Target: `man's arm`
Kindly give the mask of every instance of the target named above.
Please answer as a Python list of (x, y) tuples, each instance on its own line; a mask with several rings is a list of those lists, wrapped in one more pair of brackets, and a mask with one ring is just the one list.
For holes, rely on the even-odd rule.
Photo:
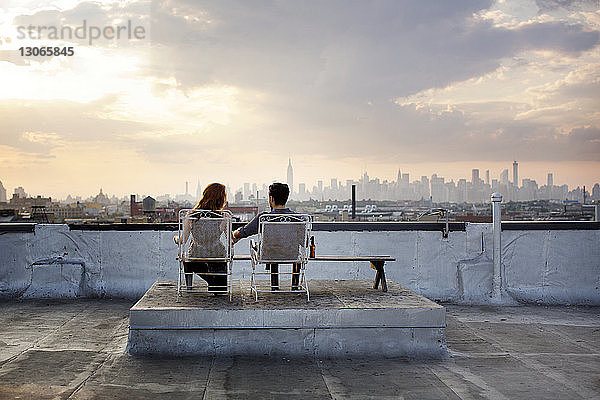
[(241, 228), (234, 231), (232, 235), (233, 237), (233, 243), (235, 243), (241, 239), (258, 233), (258, 223), (259, 217), (263, 214), (261, 213), (256, 216), (247, 224)]

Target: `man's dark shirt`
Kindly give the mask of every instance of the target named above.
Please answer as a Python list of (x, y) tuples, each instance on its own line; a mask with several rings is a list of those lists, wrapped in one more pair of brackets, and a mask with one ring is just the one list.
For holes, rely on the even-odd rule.
[(259, 221), (260, 216), (267, 214), (292, 214), (296, 213), (288, 208), (282, 209), (273, 209), (268, 212), (263, 212), (254, 217), (250, 222), (240, 229), (240, 238), (245, 238), (254, 235), (258, 233)]

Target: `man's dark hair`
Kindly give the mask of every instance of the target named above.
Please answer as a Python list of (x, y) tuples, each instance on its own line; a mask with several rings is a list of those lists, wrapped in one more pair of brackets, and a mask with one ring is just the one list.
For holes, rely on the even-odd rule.
[(283, 183), (274, 183), (269, 186), (269, 196), (272, 196), (274, 201), (276, 205), (285, 205), (288, 199), (290, 191), (288, 185)]

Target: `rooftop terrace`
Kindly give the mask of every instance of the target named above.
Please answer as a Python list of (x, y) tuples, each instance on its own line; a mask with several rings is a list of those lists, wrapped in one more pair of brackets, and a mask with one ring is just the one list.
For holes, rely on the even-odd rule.
[[(351, 398), (486, 399), (527, 398), (600, 399), (600, 222), (536, 223), (502, 223), (500, 277), (501, 301), (493, 296), (495, 278), (493, 225), (484, 223), (450, 223), (447, 238), (443, 223), (363, 223), (316, 223), (314, 227), (318, 254), (388, 254), (397, 260), (385, 265), (388, 279), (446, 306), (446, 341), (449, 355), (441, 360), (413, 360), (402, 358), (323, 358), (315, 356), (292, 359), (288, 356), (258, 357), (222, 355), (186, 358), (133, 357), (125, 353), (129, 328), (129, 309), (156, 280), (176, 278), (177, 264), (172, 225), (111, 225), (82, 227), (50, 224), (0, 225), (0, 297), (6, 298), (0, 302), (0, 398), (200, 398)], [(373, 279), (374, 272), (366, 263), (308, 263), (308, 279)], [(247, 262), (235, 262), (234, 279), (248, 279), (250, 268)], [(247, 253), (247, 240), (236, 244), (236, 254)]]
[(125, 354), (128, 330), (128, 312), (134, 300), (39, 299), (0, 302), (0, 398), (73, 399), (108, 398), (303, 398), (330, 399), (367, 398), (448, 399), (546, 399), (553, 398), (576, 399), (600, 399), (600, 307), (532, 306), (505, 307), (444, 305), (446, 309), (448, 357), (442, 360), (376, 359), (329, 359), (314, 357), (292, 359), (285, 357), (196, 357), (180, 359), (135, 357)]

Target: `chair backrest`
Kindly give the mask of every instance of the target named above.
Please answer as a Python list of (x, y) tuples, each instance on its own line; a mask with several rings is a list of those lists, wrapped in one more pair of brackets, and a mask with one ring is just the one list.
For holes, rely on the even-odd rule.
[(310, 234), (311, 224), (311, 216), (304, 214), (264, 214), (259, 219), (259, 241), (258, 262), (300, 262), (308, 257), (308, 239)]
[(232, 215), (228, 210), (217, 211), (194, 209), (180, 210), (179, 219), (180, 236), (182, 239), (180, 242), (180, 255), (184, 261), (228, 261), (233, 257), (231, 236), (232, 230)]

